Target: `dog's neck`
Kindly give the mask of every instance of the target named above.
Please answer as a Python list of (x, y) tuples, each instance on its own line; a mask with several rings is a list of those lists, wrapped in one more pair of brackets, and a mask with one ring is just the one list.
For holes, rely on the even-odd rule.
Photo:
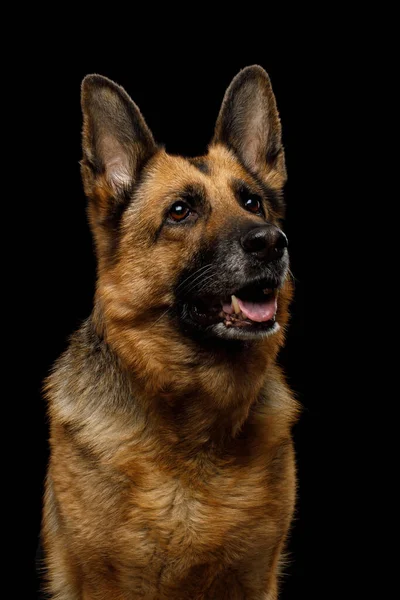
[(172, 331), (161, 337), (159, 331), (122, 330), (115, 324), (106, 322), (98, 303), (92, 317), (97, 333), (120, 359), (131, 381), (134, 396), (139, 400), (142, 408), (168, 439), (179, 444), (185, 439), (194, 445), (218, 442), (227, 437), (236, 437), (245, 422), (251, 408), (257, 401), (269, 367), (273, 364), (271, 349), (271, 342), (266, 345), (267, 340), (254, 342), (226, 343), (207, 341), (201, 344)]

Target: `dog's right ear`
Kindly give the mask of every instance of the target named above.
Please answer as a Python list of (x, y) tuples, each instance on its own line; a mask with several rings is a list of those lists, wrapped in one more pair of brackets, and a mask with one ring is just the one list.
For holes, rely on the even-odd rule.
[(83, 81), (81, 98), (83, 115), (83, 159), (81, 163), (85, 194), (97, 204), (97, 216), (100, 221), (106, 219), (108, 214), (115, 212), (119, 205), (124, 202), (131, 192), (142, 166), (158, 150), (153, 137), (138, 108), (122, 88), (107, 78), (99, 75), (87, 75)]

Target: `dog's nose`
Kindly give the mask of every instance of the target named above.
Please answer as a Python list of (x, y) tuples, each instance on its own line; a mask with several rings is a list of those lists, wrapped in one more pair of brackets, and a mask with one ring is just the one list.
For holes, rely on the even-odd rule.
[(279, 259), (283, 256), (285, 249), (288, 245), (288, 241), (286, 235), (277, 227), (273, 225), (268, 225), (264, 226), (259, 226), (250, 230), (246, 234), (241, 237), (241, 244), (246, 253), (254, 254), (258, 259), (268, 262)]

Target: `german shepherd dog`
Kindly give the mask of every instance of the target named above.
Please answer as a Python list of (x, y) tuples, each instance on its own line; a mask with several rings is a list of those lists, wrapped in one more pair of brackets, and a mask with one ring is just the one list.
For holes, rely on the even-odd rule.
[(42, 531), (47, 591), (52, 600), (276, 600), (280, 567), (295, 500), (295, 470), (291, 428), (297, 417), (297, 405), (275, 360), (283, 342), (292, 292), (286, 236), (281, 229), (284, 210), (282, 192), (286, 176), (280, 121), (269, 77), (260, 66), (250, 66), (238, 73), (226, 92), (207, 154), (193, 159), (169, 155), (154, 140), (138, 108), (123, 89), (105, 77), (89, 74), (82, 83), (83, 131), (82, 175), (98, 263), (97, 285), (93, 312), (71, 339), (68, 349), (58, 360), (45, 385), (49, 413), (51, 454), (46, 484)]

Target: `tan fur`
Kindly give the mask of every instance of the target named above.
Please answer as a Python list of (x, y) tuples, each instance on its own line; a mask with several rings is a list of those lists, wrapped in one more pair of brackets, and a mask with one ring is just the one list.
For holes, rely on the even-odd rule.
[[(60, 359), (46, 386), (51, 426), (51, 457), (46, 488), (43, 529), (49, 590), (55, 600), (275, 600), (280, 557), (293, 512), (295, 497), (295, 468), (290, 429), (297, 416), (297, 407), (275, 359), (283, 340), (292, 291), (289, 278), (280, 293), (278, 315), (281, 331), (253, 344), (249, 353), (239, 361), (227, 355), (209, 355), (163, 317), (173, 304), (173, 285), (201, 242), (217, 240), (228, 219), (242, 219), (244, 209), (235, 201), (230, 184), (232, 178), (242, 179), (254, 188), (257, 184), (225, 144), (213, 143), (206, 157), (211, 174), (204, 174), (184, 158), (158, 150), (147, 164), (133, 200), (123, 215), (117, 255), (112, 261), (107, 258), (110, 239), (102, 220), (112, 191), (105, 178), (85, 183), (89, 197), (98, 199), (88, 209), (97, 245), (99, 265), (95, 307), (91, 323), (73, 337), (69, 351)], [(180, 188), (193, 183), (202, 184), (213, 203), (210, 220), (188, 231), (177, 228), (162, 232), (157, 244), (148, 243), (161, 223), (162, 214)], [(281, 189), (285, 178), (279, 169), (265, 168), (264, 178), (272, 188)], [(270, 205), (268, 219), (279, 224), (280, 216)]]

